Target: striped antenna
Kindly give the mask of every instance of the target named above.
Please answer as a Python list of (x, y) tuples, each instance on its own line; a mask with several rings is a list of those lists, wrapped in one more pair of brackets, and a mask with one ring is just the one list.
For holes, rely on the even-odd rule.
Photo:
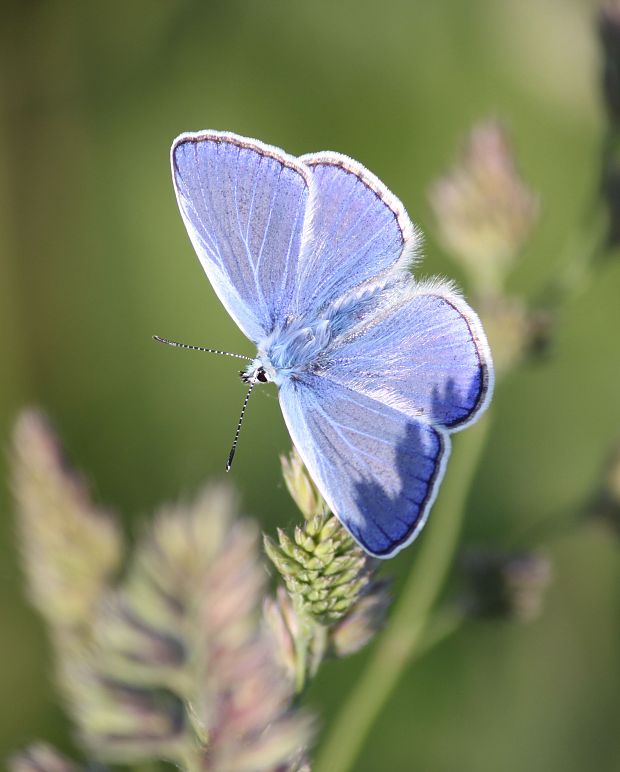
[(232, 445), (226, 465), (226, 472), (230, 471), (236, 450), (244, 416), (250, 396), (256, 383), (251, 383), (251, 384), (244, 400)]
[(170, 340), (156, 335), (152, 338), (156, 341), (167, 345), (184, 349), (216, 354), (228, 356), (249, 361), (253, 361), (252, 358), (247, 356), (200, 346), (192, 345)]

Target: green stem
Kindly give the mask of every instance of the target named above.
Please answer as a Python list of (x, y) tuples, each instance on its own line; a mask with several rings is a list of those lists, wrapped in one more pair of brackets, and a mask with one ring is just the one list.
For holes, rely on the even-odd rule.
[(428, 619), (424, 633), (411, 656), (409, 663), (416, 661), (440, 643), (460, 629), (466, 618), (465, 612), (457, 607), (453, 607), (436, 613)]
[(309, 662), (308, 662), (313, 635), (314, 624), (312, 619), (308, 616), (302, 604), (296, 604), (296, 609), (299, 621), (299, 630), (295, 639), (295, 692), (297, 696), (301, 695), (305, 688), (309, 669)]
[(306, 637), (299, 636), (295, 642), (296, 657), (295, 666), (295, 693), (299, 696), (303, 691), (305, 686), (306, 676), (306, 668), (307, 646), (308, 642)]
[(423, 538), (418, 556), (407, 579), (389, 624), (376, 646), (371, 660), (344, 704), (339, 715), (330, 727), (330, 732), (320, 751), (314, 768), (316, 772), (346, 772), (351, 769), (374, 722), (384, 706), (402, 674), (423, 642), (423, 636), (430, 613), (450, 568), (457, 545), (468, 492), (484, 447), (490, 423), (488, 415), (475, 426), (469, 429), (457, 440), (454, 455), (439, 497)]

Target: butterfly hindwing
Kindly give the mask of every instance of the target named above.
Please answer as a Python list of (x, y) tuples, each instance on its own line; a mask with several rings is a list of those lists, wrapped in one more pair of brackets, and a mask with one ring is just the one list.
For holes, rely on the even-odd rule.
[(415, 419), (364, 395), (317, 375), (308, 375), (285, 384), (280, 388), (280, 402), (289, 432), (303, 460), (330, 508), (366, 551), (378, 557), (391, 557), (413, 540), (423, 525), (436, 494), (449, 451), (449, 437), (422, 419)]
[(338, 341), (329, 355), (324, 375), (338, 383), (400, 410), (411, 417), (421, 417), (428, 422), (452, 431), (469, 424), (490, 399), (492, 388), (492, 368), (488, 346), (479, 319), (467, 303), (447, 286), (435, 283), (416, 284), (412, 281), (396, 292), (387, 308)]

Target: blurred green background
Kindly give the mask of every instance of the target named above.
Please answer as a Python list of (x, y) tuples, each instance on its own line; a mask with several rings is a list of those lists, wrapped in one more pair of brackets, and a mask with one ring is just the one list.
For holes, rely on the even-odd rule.
[[(248, 354), (253, 351), (216, 300), (189, 243), (174, 200), (168, 158), (170, 142), (180, 131), (216, 128), (254, 136), (297, 154), (324, 148), (344, 152), (366, 164), (402, 199), (414, 221), (427, 233), (423, 273), (463, 276), (434, 241), (425, 190), (452, 161), (464, 133), (480, 118), (500, 117), (510, 129), (523, 175), (541, 197), (542, 219), (510, 282), (513, 292), (533, 296), (557, 269), (596, 189), (604, 113), (600, 101), (595, 5), (581, 0), (389, 0), (385, 2), (240, 0), (136, 0), (132, 2), (4, 0), (0, 30), (1, 83), (0, 220), (0, 415), (3, 448), (18, 408), (36, 402), (49, 413), (73, 460), (91, 480), (97, 500), (115, 509), (134, 530), (159, 502), (195, 490), (205, 478), (221, 477), (244, 392), (234, 361), (165, 349), (150, 340), (153, 333)], [(489, 623), (471, 625), (409, 670), (371, 735), (356, 770), (429, 770), (433, 772), (568, 772), (620, 770), (620, 564), (617, 541), (599, 524), (563, 529), (578, 503), (593, 490), (612, 442), (620, 433), (620, 258), (602, 266), (588, 286), (563, 310), (552, 354), (545, 363), (520, 369), (496, 391), (493, 432), (469, 502), (464, 542), (519, 547), (528, 531), (550, 521), (560, 525), (543, 530), (555, 577), (543, 617), (529, 626)], [(9, 492), (1, 483), (0, 756), (39, 737), (71, 750), (69, 729), (55, 700), (44, 628), (25, 602), (17, 562)], [(232, 476), (245, 506), (268, 529), (291, 522), (294, 513), (280, 479), (278, 454), (289, 447), (274, 391), (263, 389), (251, 404)], [(365, 654), (325, 667), (309, 695), (327, 724), (364, 665)], [(401, 577), (416, 556), (415, 544), (386, 567)]]

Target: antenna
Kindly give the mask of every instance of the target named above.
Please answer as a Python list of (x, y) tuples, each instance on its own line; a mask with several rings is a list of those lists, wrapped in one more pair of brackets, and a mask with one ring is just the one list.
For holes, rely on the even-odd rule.
[(170, 340), (156, 335), (152, 335), (154, 340), (163, 344), (184, 349), (224, 355), (248, 361), (253, 361), (252, 358), (247, 356), (200, 346), (192, 345)]
[(226, 465), (226, 472), (230, 471), (235, 454), (238, 442), (240, 432), (244, 416), (250, 396), (256, 383), (252, 382), (244, 400), (232, 445)]
[[(188, 344), (170, 340), (153, 334), (153, 339), (160, 343), (179, 348), (228, 356), (252, 362), (252, 358), (247, 356), (210, 348)], [(231, 449), (226, 464), (226, 472), (230, 471), (236, 450), (243, 420), (249, 399), (257, 380), (250, 381), (250, 387), (245, 397), (240, 415)], [(261, 382), (266, 382), (267, 379), (261, 367), (258, 372), (263, 374), (258, 376)], [(240, 374), (245, 381), (243, 370)]]

